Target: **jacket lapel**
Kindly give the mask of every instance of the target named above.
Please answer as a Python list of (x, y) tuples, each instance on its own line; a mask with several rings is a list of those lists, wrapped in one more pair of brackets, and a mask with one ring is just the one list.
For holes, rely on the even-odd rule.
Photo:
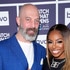
[(32, 68), (32, 69), (35, 68), (33, 69), (37, 70), (37, 66), (36, 68), (38, 56), (37, 55), (37, 44), (36, 46), (35, 42), (33, 42), (34, 52), (34, 62)]
[(20, 61), (23, 66), (23, 68), (26, 68), (24, 69), (28, 68), (28, 65), (27, 60), (20, 46), (17, 41), (15, 36), (14, 35), (12, 39), (11, 37), (11, 42), (12, 46), (11, 44), (11, 49), (14, 53), (16, 56)]

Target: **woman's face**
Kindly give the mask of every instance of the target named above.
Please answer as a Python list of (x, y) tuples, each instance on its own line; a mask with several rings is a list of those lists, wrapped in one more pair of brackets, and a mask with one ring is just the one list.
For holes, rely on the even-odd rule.
[(59, 31), (55, 30), (51, 31), (51, 32), (48, 37), (48, 39), (47, 46), (49, 50), (53, 56), (53, 57), (57, 59), (61, 59), (64, 58), (64, 43), (63, 38)]

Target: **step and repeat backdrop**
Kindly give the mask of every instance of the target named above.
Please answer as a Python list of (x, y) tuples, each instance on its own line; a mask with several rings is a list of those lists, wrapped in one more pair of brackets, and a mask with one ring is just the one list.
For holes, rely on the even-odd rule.
[(37, 6), (39, 10), (40, 16), (40, 21), (39, 34), (36, 40), (36, 41), (45, 47), (46, 47), (46, 39), (47, 33), (50, 27), (55, 24), (64, 24), (70, 28), (70, 0), (0, 0), (0, 41), (7, 39), (13, 35), (17, 30), (16, 20), (16, 16), (18, 16), (19, 11), (19, 7), (27, 3), (31, 3)]

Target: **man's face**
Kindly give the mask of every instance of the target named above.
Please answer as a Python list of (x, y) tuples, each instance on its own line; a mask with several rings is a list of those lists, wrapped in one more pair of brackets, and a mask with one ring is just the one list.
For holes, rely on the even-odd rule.
[[(22, 15), (20, 16), (20, 25), (19, 26), (20, 31), (23, 37), (25, 38), (26, 40), (32, 41), (35, 40), (36, 37), (37, 36), (38, 28), (39, 27), (39, 14), (38, 14), (38, 11), (35, 9), (34, 8), (31, 8), (31, 10), (30, 9), (25, 9), (25, 11), (23, 11), (24, 13), (22, 13)], [(32, 11), (33, 10), (33, 11)]]

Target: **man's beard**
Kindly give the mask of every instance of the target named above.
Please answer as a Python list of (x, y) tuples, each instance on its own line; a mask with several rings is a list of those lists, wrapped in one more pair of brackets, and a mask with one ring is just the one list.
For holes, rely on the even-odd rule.
[[(24, 31), (24, 27), (23, 29), (20, 25), (19, 30), (21, 34), (26, 40), (30, 41), (34, 41), (36, 38), (38, 31), (38, 29), (34, 28), (29, 28), (25, 30)], [(32, 31), (31, 30), (35, 33), (31, 34), (28, 34), (28, 31)]]

